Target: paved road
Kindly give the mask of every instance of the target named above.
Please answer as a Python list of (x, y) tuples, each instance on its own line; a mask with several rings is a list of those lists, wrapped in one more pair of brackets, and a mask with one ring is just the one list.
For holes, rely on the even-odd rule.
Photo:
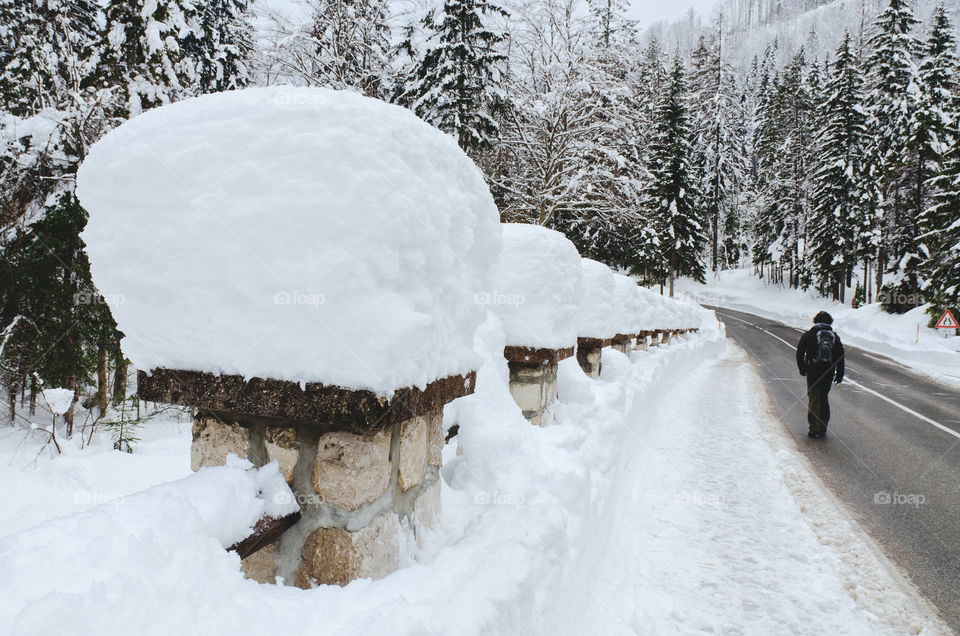
[(751, 314), (713, 307), (727, 325), (727, 335), (739, 344), (757, 361), (768, 390), (788, 430), (827, 485), (832, 488), (864, 528), (883, 546), (889, 557), (906, 570), (923, 593), (932, 601), (955, 632), (960, 633), (960, 391), (946, 388), (916, 374), (891, 359), (847, 346), (847, 378), (852, 381), (831, 390), (832, 418), (826, 440), (807, 439), (805, 380), (798, 375), (795, 362), (795, 347), (801, 331)]

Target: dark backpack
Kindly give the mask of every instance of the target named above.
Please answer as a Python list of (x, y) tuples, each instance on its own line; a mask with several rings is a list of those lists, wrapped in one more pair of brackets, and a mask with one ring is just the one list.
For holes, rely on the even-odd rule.
[(816, 335), (817, 348), (816, 349), (816, 355), (810, 360), (809, 364), (824, 363), (832, 363), (832, 355), (836, 339), (835, 333), (829, 327), (818, 331)]

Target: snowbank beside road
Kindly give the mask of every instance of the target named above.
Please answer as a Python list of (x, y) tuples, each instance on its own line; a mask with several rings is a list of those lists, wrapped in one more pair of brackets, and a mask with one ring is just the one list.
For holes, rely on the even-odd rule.
[[(722, 272), (704, 285), (685, 279), (680, 280), (678, 288), (680, 294), (704, 305), (717, 306), (744, 311), (779, 321), (798, 328), (806, 329), (811, 326), (813, 316), (822, 309), (830, 312), (834, 319), (834, 327), (846, 343), (877, 353), (889, 356), (932, 378), (954, 386), (960, 385), (960, 338), (945, 338), (936, 330), (927, 328), (928, 318), (921, 307), (901, 315), (887, 314), (876, 303), (856, 309), (844, 304), (826, 299), (811, 291), (807, 292), (769, 284), (757, 278), (747, 269)], [(917, 343), (918, 325), (920, 336)]]
[[(190, 478), (7, 536), (0, 554), (6, 576), (0, 586), (7, 607), (0, 611), (0, 633), (55, 634), (69, 624), (71, 633), (85, 635), (123, 631), (140, 634), (199, 633), (225, 635), (302, 632), (306, 626), (318, 633), (431, 634), (546, 633), (545, 624), (555, 605), (559, 583), (587, 544), (605, 540), (590, 523), (608, 503), (624, 436), (648, 423), (643, 413), (667, 385), (720, 350), (717, 331), (708, 330), (630, 359), (614, 350), (604, 351), (604, 368), (600, 380), (589, 380), (572, 358), (560, 364), (560, 402), (554, 405), (554, 423), (542, 429), (525, 421), (507, 389), (507, 367), (502, 355), (505, 337), (498, 319), (491, 317), (478, 333), (477, 344), (485, 361), (479, 372), (477, 393), (448, 405), (445, 422), (461, 426), (457, 443), (446, 446), (444, 461), (443, 510), (438, 527), (401, 570), (380, 581), (358, 580), (343, 588), (325, 586), (312, 590), (260, 585), (242, 578), (236, 556), (223, 551), (222, 539), (174, 493), (182, 485), (203, 477), (208, 468)], [(167, 451), (179, 467), (189, 455), (189, 437), (180, 435)], [(80, 550), (91, 551), (77, 571), (67, 555)], [(47, 558), (32, 537), (58, 543)], [(59, 504), (36, 496), (37, 506)], [(113, 488), (98, 477), (98, 488)], [(40, 489), (24, 480), (20, 487)], [(44, 471), (53, 480), (63, 476)]]
[(692, 633), (782, 634), (946, 634), (935, 610), (880, 553), (818, 479), (771, 412), (762, 382), (742, 350), (730, 344), (722, 357), (705, 361), (664, 387), (658, 400), (645, 401), (644, 418), (626, 435), (608, 508), (587, 534), (603, 539), (586, 543), (584, 553), (568, 574), (564, 592), (545, 633), (622, 635)]

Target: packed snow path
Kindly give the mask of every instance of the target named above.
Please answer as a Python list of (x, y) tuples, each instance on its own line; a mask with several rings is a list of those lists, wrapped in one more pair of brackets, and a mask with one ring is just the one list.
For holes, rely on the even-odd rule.
[(934, 610), (888, 563), (812, 474), (769, 410), (762, 382), (742, 350), (731, 344), (722, 358), (705, 362), (660, 399), (649, 434), (631, 436), (625, 441), (617, 487), (611, 495), (607, 518), (597, 520), (597, 546), (581, 558), (581, 569), (568, 581), (569, 594), (559, 607), (557, 633), (648, 634), (685, 633), (760, 634), (811, 634), (944, 633), (949, 630), (935, 618)]

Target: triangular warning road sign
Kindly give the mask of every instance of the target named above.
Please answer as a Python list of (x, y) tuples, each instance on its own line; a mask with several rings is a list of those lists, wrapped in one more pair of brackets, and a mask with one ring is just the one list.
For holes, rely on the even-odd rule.
[(936, 328), (941, 329), (956, 329), (960, 328), (960, 325), (957, 320), (953, 315), (950, 310), (946, 310), (945, 312), (936, 325)]

